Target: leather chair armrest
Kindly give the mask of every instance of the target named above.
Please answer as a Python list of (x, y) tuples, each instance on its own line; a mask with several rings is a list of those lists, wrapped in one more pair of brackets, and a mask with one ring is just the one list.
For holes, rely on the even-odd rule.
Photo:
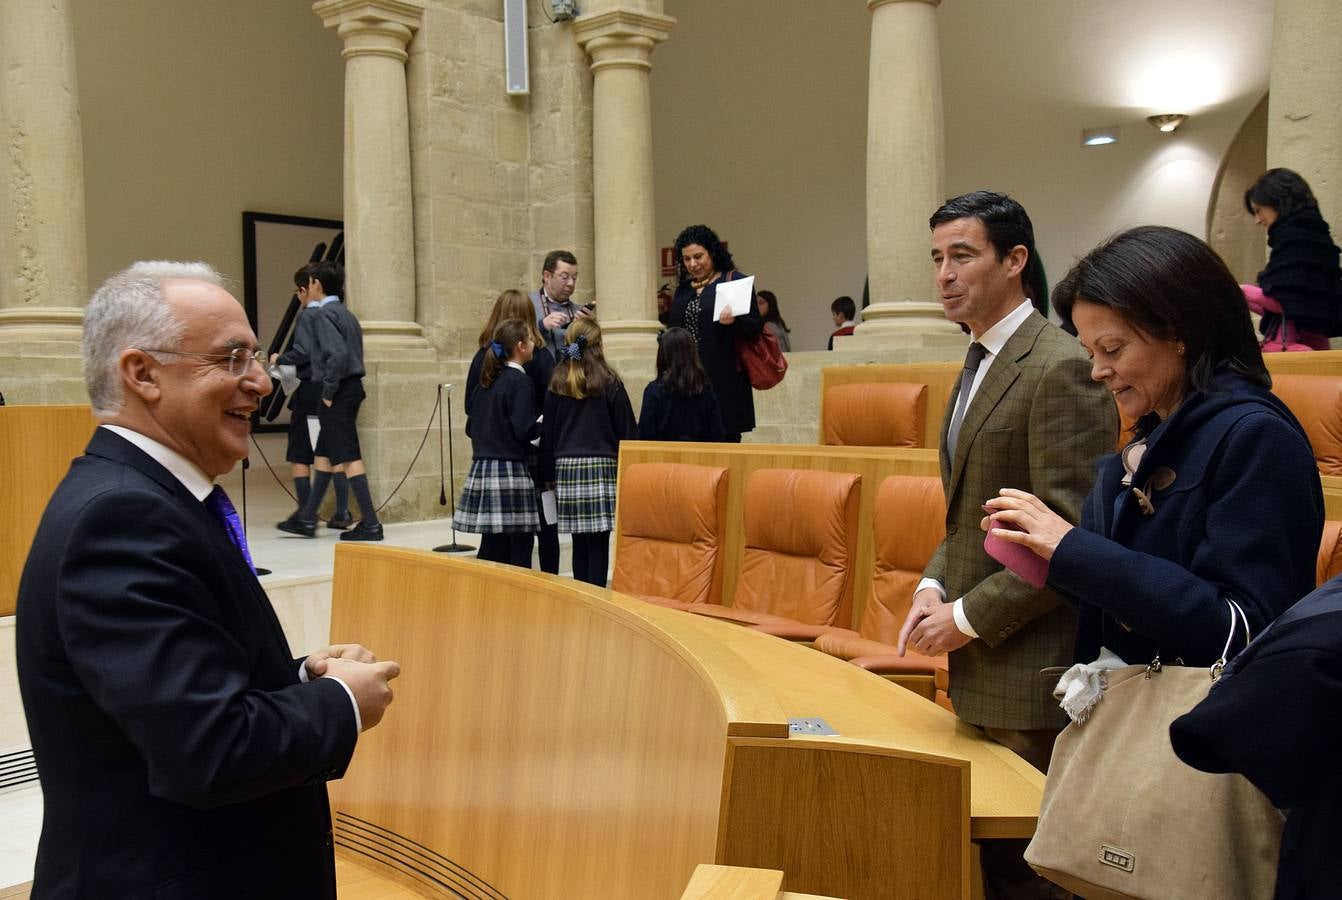
[(887, 675), (896, 674), (918, 674), (935, 676), (939, 672), (946, 672), (946, 657), (929, 657), (910, 652), (903, 657), (890, 653), (862, 656), (851, 659), (851, 663), (875, 674)]

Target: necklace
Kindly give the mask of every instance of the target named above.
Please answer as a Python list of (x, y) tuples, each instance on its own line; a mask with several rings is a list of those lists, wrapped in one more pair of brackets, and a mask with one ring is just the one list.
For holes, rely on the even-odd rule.
[(716, 280), (720, 277), (720, 273), (713, 272), (710, 276), (700, 281), (696, 281), (692, 280), (691, 284), (693, 289), (697, 292), (701, 292), (706, 286)]

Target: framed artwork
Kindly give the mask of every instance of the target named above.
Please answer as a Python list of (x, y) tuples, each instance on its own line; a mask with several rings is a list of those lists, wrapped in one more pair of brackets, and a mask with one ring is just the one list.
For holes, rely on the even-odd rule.
[[(342, 258), (343, 221), (250, 211), (242, 213), (243, 235), (244, 291), (243, 302), (249, 321), (263, 348), (286, 347), (293, 322), (285, 320), (294, 295), (293, 274), (302, 266), (317, 259)], [(282, 404), (274, 404), (279, 407), (276, 415), (263, 417), (253, 428), (257, 431), (282, 431), (287, 429), (289, 414)]]

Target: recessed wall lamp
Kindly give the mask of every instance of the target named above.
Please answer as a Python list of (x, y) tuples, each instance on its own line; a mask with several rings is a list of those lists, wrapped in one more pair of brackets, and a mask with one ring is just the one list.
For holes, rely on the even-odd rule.
[(1117, 143), (1120, 138), (1120, 130), (1118, 126), (1084, 129), (1081, 134), (1081, 143), (1083, 147), (1097, 147)]
[(1189, 117), (1185, 114), (1162, 114), (1147, 116), (1147, 121), (1158, 130), (1165, 133), (1173, 132), (1183, 125)]

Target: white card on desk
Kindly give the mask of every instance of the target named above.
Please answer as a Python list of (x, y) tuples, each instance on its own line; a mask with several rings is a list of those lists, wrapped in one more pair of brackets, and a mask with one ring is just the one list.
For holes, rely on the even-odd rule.
[(754, 275), (741, 278), (726, 282), (719, 282), (715, 289), (715, 303), (713, 313), (713, 322), (718, 321), (724, 308), (730, 308), (734, 316), (744, 316), (750, 314), (753, 295)]

